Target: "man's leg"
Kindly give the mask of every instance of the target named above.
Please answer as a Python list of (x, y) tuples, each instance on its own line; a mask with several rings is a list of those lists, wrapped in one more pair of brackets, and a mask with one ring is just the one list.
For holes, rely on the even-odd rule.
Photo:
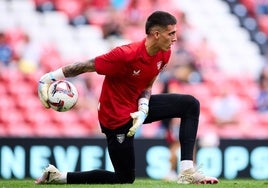
[(193, 97), (189, 95), (173, 94), (161, 94), (157, 95), (152, 95), (150, 100), (148, 117), (146, 118), (145, 123), (148, 123), (168, 118), (181, 118), (181, 121), (179, 137), (181, 145), (181, 160), (193, 160), (193, 154), (196, 137), (197, 133), (199, 116), (200, 112), (200, 106), (198, 101)]
[(36, 180), (35, 184), (41, 184), (45, 183), (58, 184), (66, 183), (71, 184), (100, 184), (133, 183), (135, 179), (135, 158), (133, 141), (134, 137), (127, 137), (126, 135), (129, 129), (132, 125), (132, 121), (131, 121), (117, 130), (108, 130), (102, 127), (102, 131), (106, 134), (107, 141), (109, 154), (113, 165), (115, 170), (115, 172), (108, 171), (104, 170), (95, 170), (79, 172), (72, 172), (64, 173), (60, 172), (57, 168), (50, 164), (44, 171), (41, 177)]
[(155, 121), (168, 118), (181, 118), (181, 122), (180, 129), (179, 138), (181, 145), (181, 152), (180, 173), (178, 177), (178, 184), (214, 184), (218, 183), (217, 178), (212, 177), (208, 177), (202, 174), (199, 170), (194, 168), (193, 159), (193, 155), (196, 138), (198, 127), (200, 110), (200, 106), (199, 101), (190, 95), (172, 94), (161, 94), (157, 95), (152, 95), (150, 100), (148, 116), (144, 123), (149, 123)]
[(134, 137), (127, 137), (126, 134), (129, 128), (132, 124), (132, 121), (126, 125), (119, 129), (115, 130), (110, 130), (103, 128), (102, 129), (106, 135), (108, 147), (108, 150), (115, 172), (113, 172), (102, 170), (97, 170), (82, 172), (73, 172), (67, 174), (67, 183), (72, 184), (84, 183), (91, 184), (104, 184), (127, 183), (133, 183), (135, 179), (135, 158), (133, 141)]

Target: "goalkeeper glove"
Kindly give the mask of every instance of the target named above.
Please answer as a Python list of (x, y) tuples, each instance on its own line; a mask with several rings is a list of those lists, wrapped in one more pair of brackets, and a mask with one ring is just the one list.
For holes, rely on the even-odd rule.
[(138, 104), (139, 104), (138, 111), (134, 112), (135, 113), (130, 113), (130, 117), (131, 116), (133, 120), (133, 124), (131, 128), (130, 128), (128, 133), (127, 134), (128, 137), (134, 136), (137, 130), (144, 122), (148, 114), (149, 108), (148, 103), (149, 105), (149, 100), (146, 98), (140, 98)]
[(41, 102), (45, 108), (50, 108), (49, 104), (48, 103), (48, 89), (51, 83), (57, 80), (64, 79), (65, 77), (62, 71), (62, 68), (60, 68), (55, 71), (47, 73), (40, 78), (38, 86), (38, 95)]

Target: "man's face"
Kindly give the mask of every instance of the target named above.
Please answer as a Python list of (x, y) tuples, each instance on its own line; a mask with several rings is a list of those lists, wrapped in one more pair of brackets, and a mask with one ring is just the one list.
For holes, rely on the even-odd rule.
[(168, 25), (165, 29), (161, 29), (159, 32), (158, 37), (158, 45), (160, 49), (164, 51), (168, 51), (171, 47), (171, 46), (177, 39), (176, 30), (177, 32), (176, 25)]

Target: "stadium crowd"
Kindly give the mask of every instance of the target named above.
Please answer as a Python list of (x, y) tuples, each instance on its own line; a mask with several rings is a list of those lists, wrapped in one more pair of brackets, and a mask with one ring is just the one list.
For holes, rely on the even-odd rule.
[[(179, 23), (177, 43), (174, 47), (168, 68), (159, 76), (153, 92), (165, 92), (190, 93), (199, 99), (201, 103), (201, 110), (199, 138), (209, 132), (221, 138), (268, 138), (268, 120), (267, 116), (268, 108), (268, 76), (266, 66), (260, 74), (260, 80), (247, 74), (237, 75), (230, 75), (222, 70), (218, 65), (217, 52), (210, 45), (206, 37), (199, 32), (195, 25), (191, 23), (184, 11), (173, 5), (177, 1), (167, 0), (67, 0), (5, 0), (0, 2), (0, 30), (0, 96), (1, 100), (0, 111), (0, 136), (46, 136), (50, 137), (57, 136), (74, 137), (89, 136), (100, 136), (96, 110), (102, 77), (95, 74), (85, 75), (71, 80), (79, 90), (79, 101), (73, 110), (61, 113), (43, 108), (37, 96), (37, 82), (42, 74), (65, 64), (82, 59), (89, 58), (106, 51), (117, 45), (140, 39), (144, 35), (143, 27), (145, 19), (152, 11), (160, 9), (169, 11), (176, 15)], [(164, 137), (166, 130), (160, 121), (151, 126), (143, 126), (136, 136), (145, 137)], [(266, 14), (265, 9), (260, 7), (260, 11)], [(179, 121), (170, 121), (174, 124), (179, 124)]]

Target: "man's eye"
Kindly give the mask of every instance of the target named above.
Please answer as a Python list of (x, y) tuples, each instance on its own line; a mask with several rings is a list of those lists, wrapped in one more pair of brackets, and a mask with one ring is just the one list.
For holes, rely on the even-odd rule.
[(174, 36), (176, 32), (172, 32), (168, 34), (170, 35), (168, 36)]

